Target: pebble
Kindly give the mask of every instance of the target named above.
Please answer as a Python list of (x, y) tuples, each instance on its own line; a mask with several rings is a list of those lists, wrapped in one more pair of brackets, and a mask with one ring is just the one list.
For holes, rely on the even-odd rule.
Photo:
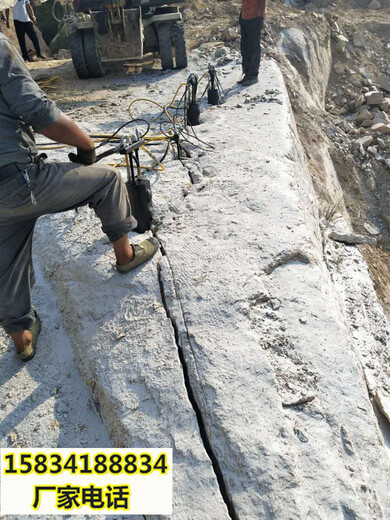
[(373, 225), (367, 222), (368, 223), (364, 223), (364, 227), (367, 232), (372, 235), (379, 235), (380, 233), (380, 231)]
[(379, 132), (383, 134), (390, 134), (390, 124), (378, 123), (372, 126), (372, 130), (375, 132)]
[(356, 118), (356, 122), (361, 123), (366, 120), (374, 119), (374, 117), (370, 111), (366, 109), (364, 109), (358, 114)]
[(362, 137), (355, 141), (356, 145), (360, 148), (361, 145), (364, 148), (368, 148), (371, 144), (373, 141), (373, 136), (369, 135)]
[(377, 105), (381, 104), (384, 100), (384, 96), (382, 92), (375, 91), (371, 91), (366, 93), (365, 92), (365, 97), (367, 104), (372, 105)]

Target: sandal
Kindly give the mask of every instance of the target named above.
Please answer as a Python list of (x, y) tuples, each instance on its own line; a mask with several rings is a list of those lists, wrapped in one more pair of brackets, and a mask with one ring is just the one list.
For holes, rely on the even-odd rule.
[(24, 362), (30, 361), (34, 358), (36, 349), (37, 341), (39, 334), (41, 330), (41, 323), (40, 319), (35, 310), (34, 309), (35, 320), (34, 324), (29, 330), (32, 336), (32, 341), (23, 352), (17, 354), (19, 359)]
[(126, 273), (130, 271), (151, 258), (155, 255), (159, 248), (159, 242), (156, 238), (152, 237), (145, 240), (138, 245), (133, 245), (134, 257), (129, 263), (124, 265), (120, 265), (116, 264), (116, 268), (118, 272), (122, 273)]

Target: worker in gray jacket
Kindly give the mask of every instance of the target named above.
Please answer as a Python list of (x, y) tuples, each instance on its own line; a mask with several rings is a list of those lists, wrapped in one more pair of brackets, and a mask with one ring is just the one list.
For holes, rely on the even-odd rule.
[[(107, 166), (92, 165), (96, 159), (93, 143), (90, 137), (56, 107), (32, 79), (21, 57), (11, 42), (0, 32), (0, 324), (11, 337), (20, 359), (26, 361), (33, 358), (41, 323), (35, 310), (31, 305), (31, 296), (34, 279), (31, 253), (33, 232), (36, 221), (41, 215), (69, 210), (88, 204), (101, 220), (103, 229), (112, 244), (116, 258), (116, 267), (119, 272), (126, 273), (154, 255), (158, 248), (158, 241), (150, 237), (134, 247), (128, 240), (128, 232), (138, 225), (132, 215), (126, 187), (117, 171)], [(37, 151), (33, 130), (52, 140), (76, 147), (77, 154), (70, 154), (71, 163), (52, 163), (42, 160)]]

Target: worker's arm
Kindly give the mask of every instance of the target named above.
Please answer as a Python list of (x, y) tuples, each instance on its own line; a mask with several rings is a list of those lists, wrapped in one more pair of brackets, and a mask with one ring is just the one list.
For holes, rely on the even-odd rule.
[(29, 16), (34, 25), (37, 25), (37, 22), (34, 11), (30, 3), (27, 3), (26, 6)]
[(73, 146), (81, 150), (76, 157), (73, 153), (70, 159), (80, 163), (91, 164), (96, 160), (93, 148), (93, 142), (85, 132), (79, 128), (77, 124), (59, 110), (53, 101), (49, 100), (46, 95), (33, 80), (20, 55), (9, 41), (0, 41), (0, 89), (4, 99), (14, 114), (19, 117), (27, 125), (32, 127), (35, 131), (55, 141)]
[(37, 132), (53, 124), (59, 119), (61, 112), (56, 106), (54, 102), (48, 99), (46, 95), (32, 78), (21, 56), (13, 44), (7, 40), (0, 40), (0, 88), (2, 96), (15, 116), (20, 118), (26, 125), (30, 126)]
[(69, 117), (62, 113), (55, 123), (45, 128), (40, 130), (40, 133), (54, 141), (73, 146), (81, 150), (88, 151), (94, 147), (92, 139), (73, 121)]
[(11, 27), (10, 26), (9, 21), (10, 10), (8, 7), (5, 11), (6, 23), (7, 28)]

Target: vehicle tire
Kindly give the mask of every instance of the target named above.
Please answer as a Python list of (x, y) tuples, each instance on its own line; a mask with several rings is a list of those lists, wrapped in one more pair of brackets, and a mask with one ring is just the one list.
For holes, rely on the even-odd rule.
[(77, 74), (80, 79), (88, 79), (90, 76), (89, 70), (86, 63), (84, 52), (83, 35), (82, 31), (78, 31), (70, 33), (69, 38), (69, 43), (74, 67)]
[(171, 38), (170, 27), (168, 23), (162, 23), (157, 25), (157, 30), (159, 46), (159, 53), (163, 70), (169, 69), (173, 69), (173, 62), (172, 43)]
[(96, 78), (97, 77), (102, 77), (105, 75), (105, 71), (103, 67), (95, 35), (93, 31), (84, 31), (84, 52), (86, 64), (90, 74), (90, 77)]
[(176, 67), (179, 69), (187, 67), (188, 63), (187, 56), (186, 44), (185, 35), (184, 24), (181, 22), (176, 22), (173, 27), (173, 39), (175, 51), (175, 55)]

